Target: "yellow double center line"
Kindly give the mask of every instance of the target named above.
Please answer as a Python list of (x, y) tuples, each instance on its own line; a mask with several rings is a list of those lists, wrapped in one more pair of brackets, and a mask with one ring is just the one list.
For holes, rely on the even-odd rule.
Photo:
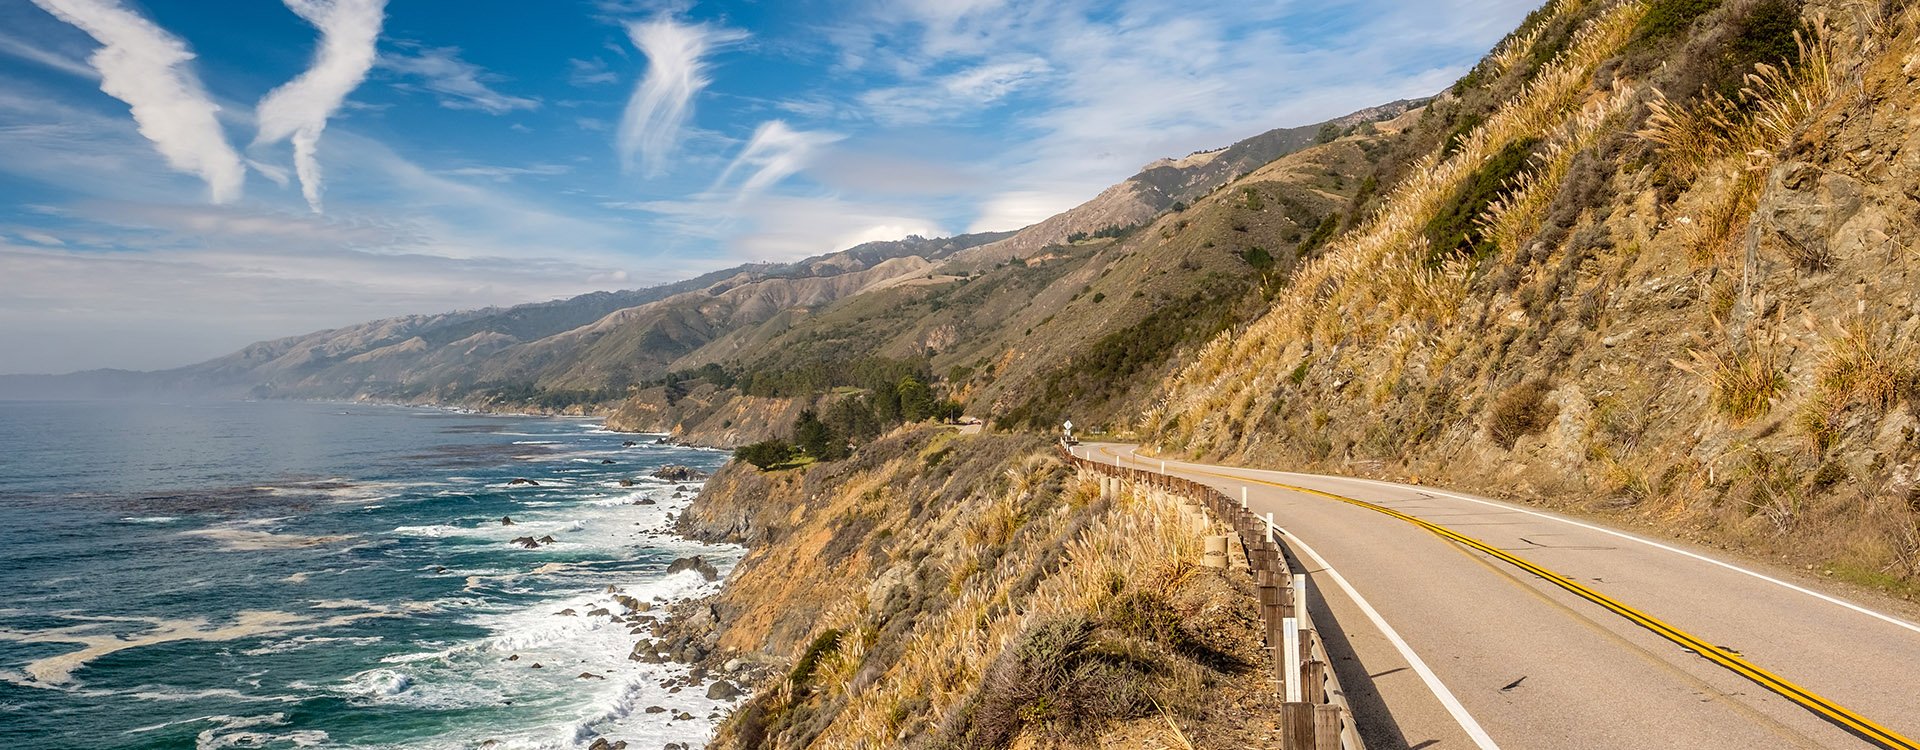
[(1827, 699), (1754, 665), (1737, 654), (1701, 639), (1555, 572), (1483, 542), (1422, 519), (1376, 504), (1307, 487), (1183, 467), (1188, 471), (1231, 480), (1252, 482), (1300, 493), (1323, 497), (1365, 508), (1411, 523), (1444, 538), (1478, 550), (1530, 573), (1619, 615), (1638, 625), (1703, 657), (1805, 708), (1860, 737), (1894, 750), (1920, 750), (1920, 744)]

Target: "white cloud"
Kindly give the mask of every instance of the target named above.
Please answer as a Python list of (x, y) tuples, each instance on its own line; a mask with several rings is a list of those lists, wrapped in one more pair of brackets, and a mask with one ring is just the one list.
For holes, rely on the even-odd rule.
[(474, 110), (496, 115), (505, 114), (517, 110), (534, 110), (542, 104), (539, 99), (504, 94), (489, 87), (488, 81), (498, 78), (480, 67), (460, 59), (458, 47), (422, 49), (415, 55), (394, 54), (382, 55), (382, 67), (423, 79), (422, 83), (404, 85), (399, 88), (418, 88), (435, 94), (442, 107), (458, 110)]
[(716, 188), (728, 184), (736, 173), (744, 169), (753, 170), (737, 187), (742, 194), (757, 192), (776, 184), (807, 166), (821, 147), (839, 140), (843, 137), (832, 133), (798, 131), (791, 128), (782, 120), (770, 120), (761, 124), (747, 144), (721, 174), (715, 183)]
[(217, 117), (218, 109), (186, 65), (195, 58), (184, 42), (114, 0), (33, 0), (40, 8), (86, 32), (103, 46), (88, 59), (100, 76), (102, 91), (128, 104), (140, 134), (150, 141), (174, 170), (195, 174), (207, 183), (212, 202), (225, 203), (240, 197), (246, 172), (238, 153), (228, 144)]
[(42, 65), (48, 68), (83, 78), (98, 78), (98, 73), (83, 61), (74, 57), (38, 46), (28, 41), (0, 32), (0, 54), (5, 54)]
[(464, 167), (444, 170), (443, 174), (459, 177), (478, 177), (506, 183), (516, 177), (527, 176), (554, 176), (568, 173), (572, 171), (571, 167), (561, 164), (535, 164), (524, 167), (480, 166)]
[(1031, 57), (972, 66), (929, 82), (875, 89), (862, 93), (859, 98), (868, 113), (881, 122), (892, 125), (923, 124), (965, 115), (974, 115), (1020, 89), (1036, 84), (1052, 70), (1052, 66), (1040, 57)]
[(569, 59), (569, 84), (578, 87), (585, 87), (619, 82), (618, 75), (612, 71), (604, 60), (598, 57), (588, 59)]
[(257, 107), (258, 132), (254, 145), (277, 143), (290, 138), (294, 149), (295, 169), (306, 201), (313, 212), (321, 212), (322, 175), (317, 156), (318, 143), (329, 119), (364, 79), (374, 63), (376, 42), (383, 22), (385, 0), (284, 0), (289, 9), (320, 30), (321, 39), (312, 64), (302, 75), (270, 92)]
[(638, 162), (648, 177), (662, 174), (692, 113), (692, 98), (710, 84), (705, 58), (717, 47), (747, 38), (745, 32), (702, 24), (683, 24), (664, 16), (651, 21), (627, 24), (631, 41), (647, 58), (647, 72), (631, 95), (617, 133), (616, 149), (624, 169), (632, 170)]

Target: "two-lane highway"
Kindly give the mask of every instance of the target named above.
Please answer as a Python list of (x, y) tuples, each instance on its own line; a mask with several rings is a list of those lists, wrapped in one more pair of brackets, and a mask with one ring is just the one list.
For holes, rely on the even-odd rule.
[(1350, 658), (1338, 664), (1370, 748), (1911, 748), (1920, 734), (1920, 624), (1691, 549), (1530, 508), (1422, 487), (1346, 478), (1216, 466), (1141, 457), (1133, 446), (1104, 444), (1077, 449), (1094, 460), (1169, 473), (1213, 485), (1273, 517), (1339, 627), (1322, 629)]

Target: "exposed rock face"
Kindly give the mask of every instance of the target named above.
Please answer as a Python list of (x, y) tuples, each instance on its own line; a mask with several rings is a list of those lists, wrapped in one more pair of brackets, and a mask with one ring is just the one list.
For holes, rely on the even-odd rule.
[(723, 679), (716, 681), (709, 686), (706, 695), (709, 700), (730, 700), (739, 696), (743, 693), (738, 686), (727, 680)]
[(706, 580), (710, 582), (719, 579), (719, 571), (700, 556), (695, 556), (676, 560), (670, 564), (666, 571), (669, 575), (686, 570), (695, 570)]
[(673, 464), (660, 467), (650, 475), (656, 478), (676, 482), (684, 482), (705, 480), (709, 475), (704, 472), (682, 465)]

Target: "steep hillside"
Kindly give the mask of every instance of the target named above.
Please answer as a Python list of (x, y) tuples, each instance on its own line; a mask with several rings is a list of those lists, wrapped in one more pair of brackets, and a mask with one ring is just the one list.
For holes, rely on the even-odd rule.
[(767, 474), (736, 461), (714, 478), (679, 523), (683, 533), (751, 546), (720, 595), (677, 608), (666, 633), (635, 648), (639, 659), (664, 654), (703, 663), (709, 672), (747, 678), (754, 697), (732, 713), (713, 748), (881, 747), (932, 748), (1078, 747), (1263, 746), (1277, 716), (1266, 681), (1255, 597), (1243, 574), (1200, 567), (1199, 536), (1175, 507), (1131, 495), (1109, 500), (1074, 479), (1040, 438), (1007, 435), (963, 437), (936, 427), (896, 431), (841, 462)]
[(1666, 531), (1779, 556), (1830, 576), (1911, 592), (1920, 575), (1920, 370), (1916, 369), (1920, 184), (1920, 30), (1911, 4), (1765, 0), (1606, 2), (1560, 1), (1542, 9), (1396, 141), (1376, 211), (1299, 269), (1258, 322), (1221, 335), (1163, 387), (1163, 400), (1140, 424), (1165, 449), (1259, 463), (1408, 477), (1638, 520)]

